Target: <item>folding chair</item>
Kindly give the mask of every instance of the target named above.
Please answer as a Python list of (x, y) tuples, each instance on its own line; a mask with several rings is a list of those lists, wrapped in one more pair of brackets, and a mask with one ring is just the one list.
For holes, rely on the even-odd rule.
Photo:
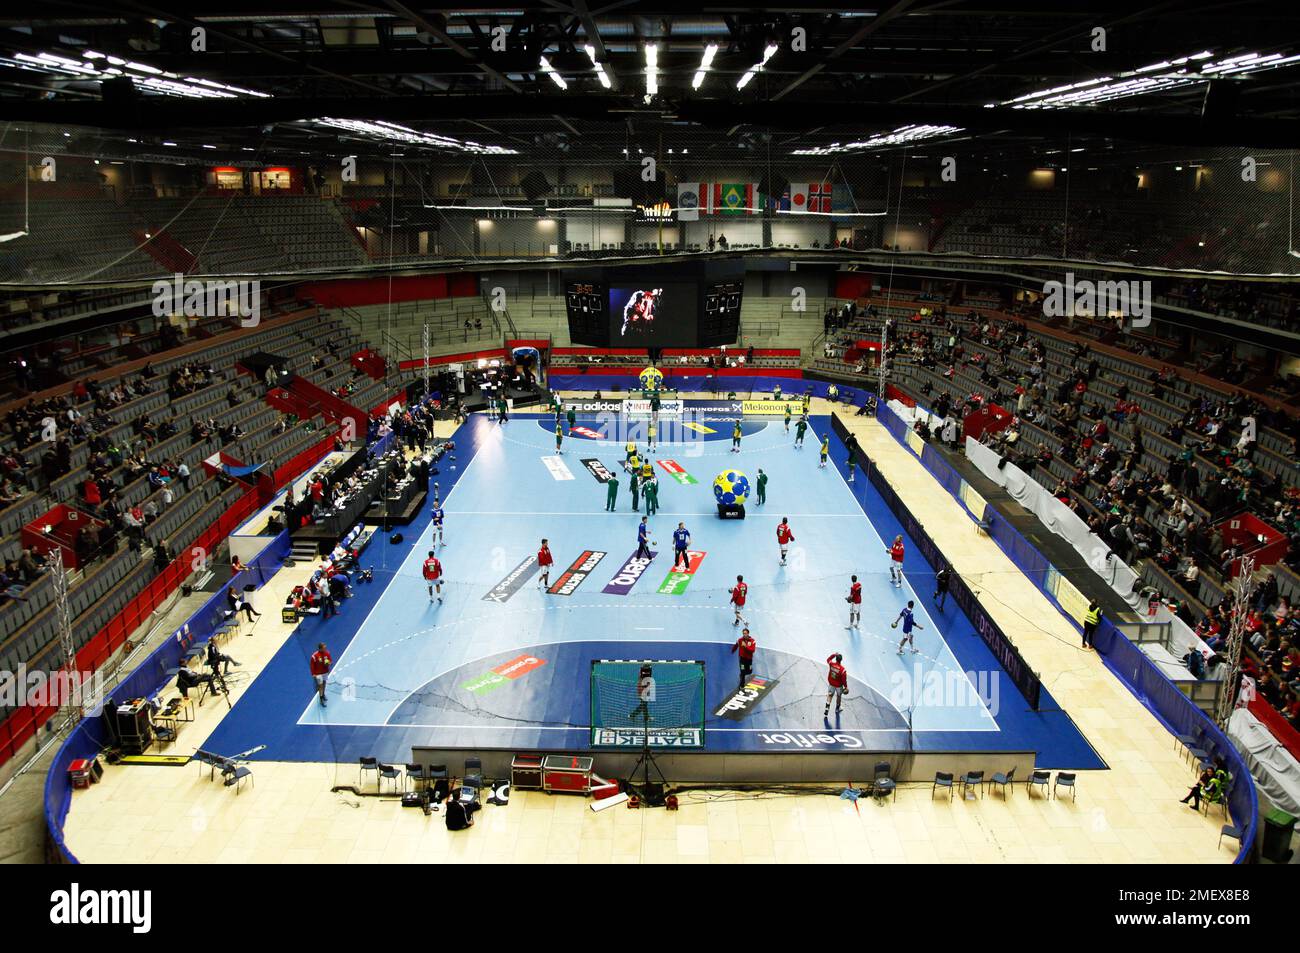
[(1053, 797), (1056, 797), (1057, 788), (1061, 787), (1065, 787), (1071, 790), (1072, 794), (1072, 801), (1077, 801), (1076, 773), (1071, 772), (1058, 772), (1056, 776), (1056, 780), (1053, 786)]
[(932, 785), (932, 799), (937, 788), (948, 788), (951, 802), (954, 790), (954, 774), (943, 772), (936, 772), (934, 781)]
[(393, 765), (382, 763), (378, 763), (378, 776), (377, 783), (378, 789), (382, 791), (382, 780), (387, 779), (393, 782), (394, 793), (397, 789), (401, 773), (401, 769)]
[(985, 781), (983, 771), (968, 771), (961, 780), (963, 796), (964, 799), (968, 788), (974, 786), (979, 786), (981, 798), (983, 798)]
[(1048, 794), (1048, 787), (1051, 777), (1051, 772), (1046, 770), (1034, 770), (1026, 783), (1029, 795), (1032, 799), (1032, 792), (1037, 787), (1043, 787), (1045, 798)]
[(376, 772), (378, 786), (378, 776), (379, 766), (376, 757), (360, 757), (359, 762), (359, 788), (364, 787), (364, 773), (368, 771), (372, 771)]
[(874, 769), (874, 777), (872, 789), (872, 797), (883, 798), (891, 794), (896, 801), (897, 786), (891, 775), (889, 762), (876, 762)]
[(1017, 767), (1013, 767), (1011, 771), (1006, 773), (996, 772), (990, 780), (990, 783), (998, 786), (1002, 791), (1005, 798), (1009, 792), (1013, 793), (1014, 789), (1014, 779)]
[(1222, 841), (1225, 836), (1235, 840), (1240, 844), (1243, 834), (1241, 829), (1232, 825), (1224, 825), (1221, 830), (1218, 846), (1221, 850)]

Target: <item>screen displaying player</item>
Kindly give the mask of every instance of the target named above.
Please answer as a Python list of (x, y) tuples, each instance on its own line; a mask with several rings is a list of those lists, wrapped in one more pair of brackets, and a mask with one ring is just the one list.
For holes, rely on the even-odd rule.
[(647, 335), (653, 332), (657, 308), (663, 297), (664, 288), (647, 289), (638, 289), (631, 292), (623, 306), (620, 337), (627, 337), (629, 333)]
[(623, 284), (609, 287), (608, 310), (611, 344), (616, 347), (666, 346), (691, 347), (697, 342), (698, 290), (694, 284), (664, 283), (657, 286)]

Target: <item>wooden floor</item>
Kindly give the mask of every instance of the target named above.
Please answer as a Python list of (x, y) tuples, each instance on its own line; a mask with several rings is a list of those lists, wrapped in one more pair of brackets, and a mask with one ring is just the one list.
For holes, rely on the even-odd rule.
[[(679, 811), (611, 809), (595, 815), (583, 797), (516, 791), (508, 807), (485, 806), (473, 830), (449, 834), (440, 816), (403, 808), (395, 801), (329, 791), (358, 781), (355, 765), (253, 763), (254, 779), (237, 795), (196, 767), (108, 767), (102, 784), (75, 793), (65, 829), (67, 846), (82, 862), (423, 862), (448, 860), (496, 862), (696, 863), (844, 861), (863, 862), (1229, 863), (1235, 855), (1235, 841), (1218, 846), (1218, 808), (1209, 819), (1178, 803), (1194, 777), (1166, 731), (1080, 642), (1075, 631), (988, 538), (975, 535), (964, 512), (874, 420), (854, 417), (848, 425), (963, 576), (974, 578), (991, 613), (1111, 768), (1080, 774), (1078, 802), (1029, 797), (1021, 784), (1005, 799), (996, 794), (969, 801), (932, 793), (929, 784), (903, 785), (894, 802), (856, 804), (823, 794), (755, 796), (721, 791), (686, 795)], [(255, 597), (263, 617), (248, 635), (234, 636), (227, 649), (251, 675), (270, 659), (288, 632), (273, 610), (308, 568), (284, 570)], [(227, 710), (219, 699), (207, 702), (173, 749), (190, 753)]]

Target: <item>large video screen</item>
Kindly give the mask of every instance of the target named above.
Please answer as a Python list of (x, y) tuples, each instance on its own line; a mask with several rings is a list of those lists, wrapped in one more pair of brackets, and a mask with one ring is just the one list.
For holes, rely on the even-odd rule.
[(612, 347), (695, 347), (698, 340), (698, 287), (694, 283), (636, 284), (621, 282), (608, 287), (609, 342)]
[(566, 286), (566, 308), (571, 342), (576, 345), (604, 347), (609, 345), (609, 323), (606, 317), (605, 286), (600, 282), (569, 282)]

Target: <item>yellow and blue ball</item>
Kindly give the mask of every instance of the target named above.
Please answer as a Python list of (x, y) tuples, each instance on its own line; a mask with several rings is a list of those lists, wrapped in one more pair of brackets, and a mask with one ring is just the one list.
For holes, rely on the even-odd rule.
[(750, 493), (750, 485), (747, 477), (744, 473), (737, 470), (729, 470), (716, 475), (713, 486), (716, 501), (720, 504), (727, 505), (740, 505), (744, 503)]
[(661, 389), (663, 385), (664, 377), (663, 373), (657, 368), (652, 366), (646, 368), (640, 373), (639, 378), (643, 389), (648, 390), (654, 390)]

